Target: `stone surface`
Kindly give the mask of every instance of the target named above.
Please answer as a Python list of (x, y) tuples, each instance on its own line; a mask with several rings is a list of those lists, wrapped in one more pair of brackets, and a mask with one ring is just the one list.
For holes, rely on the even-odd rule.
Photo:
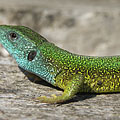
[(97, 120), (95, 119), (102, 120), (119, 120), (120, 118), (120, 94), (103, 94), (99, 95), (95, 94), (86, 94), (82, 95), (78, 94), (74, 99), (65, 104), (60, 105), (56, 104), (51, 105), (49, 104), (41, 103), (38, 101), (36, 101), (33, 99), (42, 95), (50, 96), (51, 94), (55, 94), (59, 95), (63, 92), (61, 91), (51, 87), (49, 84), (41, 82), (41, 84), (36, 84), (27, 79), (25, 79), (23, 74), (18, 68), (15, 62), (9, 57), (7, 58), (0, 58), (0, 119), (3, 120), (8, 120), (6, 119), (13, 120), (25, 120), (35, 120), (39, 119), (44, 120), (51, 120), (49, 119), (56, 120), (80, 120), (78, 119), (87, 120)]
[[(27, 26), (33, 29), (38, 32), (45, 37), (50, 41), (54, 43), (58, 46), (62, 48), (66, 49), (72, 52), (81, 54), (90, 55), (109, 55), (120, 54), (120, 18), (120, 0), (86, 0), (82, 1), (78, 0), (50, 0), (33, 0), (25, 0), (23, 3), (19, 0), (5, 0), (0, 2), (0, 24), (14, 24)], [(120, 94), (103, 94), (99, 95), (93, 94), (89, 95), (89, 94), (82, 95), (78, 94), (74, 99), (65, 104), (59, 105), (55, 104), (55, 105), (44, 104), (34, 100), (34, 98), (43, 95), (50, 96), (51, 94), (55, 94), (59, 95), (63, 92), (54, 88), (48, 84), (42, 81), (38, 84), (36, 84), (27, 79), (22, 72), (18, 69), (17, 65), (14, 60), (10, 57), (2, 57), (5, 56), (9, 56), (4, 51), (2, 47), (0, 47), (0, 104), (0, 119), (3, 120), (23, 120), (21, 119), (30, 120), (35, 120), (37, 119), (46, 120), (50, 119), (55, 120), (59, 119), (62, 120), (80, 120), (78, 119), (87, 120), (102, 120), (120, 120)]]

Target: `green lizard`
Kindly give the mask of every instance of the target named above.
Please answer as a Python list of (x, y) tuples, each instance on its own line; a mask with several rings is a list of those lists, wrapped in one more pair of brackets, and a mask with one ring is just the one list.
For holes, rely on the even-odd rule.
[(54, 86), (56, 86), (64, 90), (63, 94), (61, 96), (45, 97), (42, 96), (37, 98), (40, 102), (51, 103), (61, 103), (66, 101), (72, 98), (79, 92), (101, 93), (114, 92), (120, 92), (120, 56), (106, 56), (102, 57), (94, 56), (84, 56), (71, 53), (56, 46), (52, 43), (48, 42), (45, 38), (40, 35), (32, 30), (26, 27), (22, 26), (14, 26), (0, 25), (0, 41), (1, 43), (13, 57), (21, 68), (28, 72), (41, 78)]

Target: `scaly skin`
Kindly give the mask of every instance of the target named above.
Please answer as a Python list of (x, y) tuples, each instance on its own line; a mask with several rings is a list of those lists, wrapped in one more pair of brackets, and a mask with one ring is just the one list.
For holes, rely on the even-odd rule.
[(37, 33), (26, 27), (22, 26), (13, 26), (1, 25), (0, 28), (0, 42), (14, 58), (20, 67), (30, 74), (32, 72), (31, 76), (34, 74), (55, 86), (56, 86), (63, 89), (64, 91), (62, 95), (60, 96), (56, 96), (54, 94), (51, 98), (43, 97), (36, 98), (41, 101), (39, 102), (52, 103), (60, 103), (70, 99), (73, 98), (76, 93), (81, 92), (101, 93), (116, 92), (120, 92), (120, 56), (107, 56), (103, 57), (93, 56), (82, 56), (74, 54), (62, 49), (47, 41), (47, 40)]

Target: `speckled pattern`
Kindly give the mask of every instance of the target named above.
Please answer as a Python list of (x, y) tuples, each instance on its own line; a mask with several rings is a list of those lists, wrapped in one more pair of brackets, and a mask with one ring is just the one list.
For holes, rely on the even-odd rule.
[(22, 26), (9, 26), (4, 25), (0, 26), (0, 41), (2, 44), (15, 59), (20, 67), (28, 71), (29, 72), (33, 73), (42, 78), (53, 85), (61, 88), (65, 90), (64, 91), (62, 95), (57, 97), (54, 95), (50, 98), (42, 97), (36, 98), (38, 99), (42, 102), (54, 103), (58, 103), (63, 102), (72, 98), (76, 93), (81, 92), (94, 92), (98, 93), (109, 92), (120, 92), (120, 57), (118, 56), (108, 56), (103, 57), (91, 56), (82, 56), (74, 54), (60, 48), (59, 48), (53, 44), (48, 42), (47, 40), (37, 33), (26, 27)]
[[(70, 81), (71, 77), (74, 75), (81, 74), (79, 75), (83, 76), (84, 83), (80, 90), (80, 92), (95, 92), (99, 93), (104, 92), (119, 92), (120, 90), (120, 57), (118, 56), (108, 56), (103, 57), (91, 56), (81, 56), (74, 54), (68, 52), (57, 47), (53, 45), (52, 46), (47, 44), (45, 44), (44, 46), (43, 44), (41, 51), (43, 51), (46, 58), (49, 59), (55, 68), (58, 68), (60, 72), (64, 73), (62, 74), (58, 77), (59, 76), (56, 76), (56, 83), (58, 83), (60, 87), (65, 89), (65, 88), (67, 84), (66, 82)], [(57, 75), (60, 74), (61, 73), (57, 73)], [(57, 80), (60, 79), (61, 81)]]

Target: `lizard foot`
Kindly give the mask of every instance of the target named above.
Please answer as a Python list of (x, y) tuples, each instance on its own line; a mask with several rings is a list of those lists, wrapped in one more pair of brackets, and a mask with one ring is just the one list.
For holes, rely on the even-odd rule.
[(59, 101), (59, 97), (61, 96), (57, 96), (54, 94), (52, 94), (51, 97), (41, 96), (34, 99), (41, 101), (39, 102), (43, 103), (58, 103)]
[(36, 98), (38, 100), (43, 103), (52, 103), (50, 104), (55, 103), (62, 103), (68, 100), (69, 100), (74, 97), (75, 94), (79, 92), (81, 88), (79, 87), (82, 86), (83, 78), (82, 76), (78, 74), (79, 75), (76, 75), (72, 78), (74, 79), (70, 81), (72, 82), (69, 82), (64, 90), (63, 94), (61, 96), (57, 96), (54, 94), (50, 95), (53, 97), (49, 97), (49, 98), (45, 96), (43, 96)]

